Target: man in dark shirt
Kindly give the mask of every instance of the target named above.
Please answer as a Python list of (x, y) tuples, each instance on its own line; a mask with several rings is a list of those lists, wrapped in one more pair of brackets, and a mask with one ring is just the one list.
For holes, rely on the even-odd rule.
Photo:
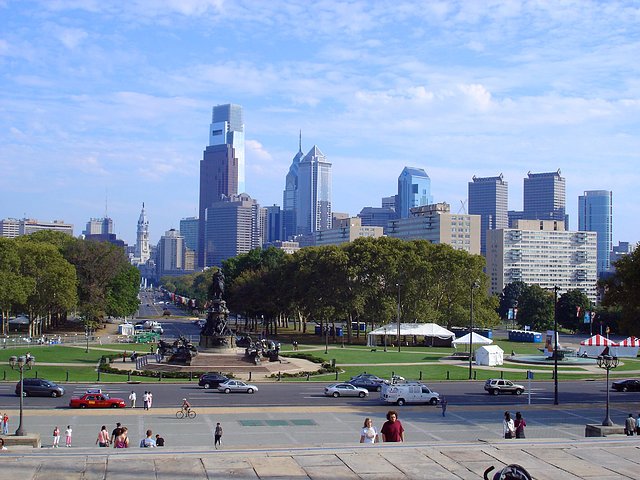
[(119, 436), (122, 432), (121, 423), (117, 422), (116, 424), (116, 428), (113, 429), (111, 436), (111, 444), (114, 444), (115, 442), (115, 438)]
[(383, 442), (404, 442), (404, 429), (401, 423), (397, 418), (397, 412), (392, 410), (388, 412), (386, 416), (387, 420), (382, 427), (381, 432)]
[(156, 434), (156, 446), (159, 447), (163, 447), (164, 445), (164, 438), (162, 437), (158, 434)]

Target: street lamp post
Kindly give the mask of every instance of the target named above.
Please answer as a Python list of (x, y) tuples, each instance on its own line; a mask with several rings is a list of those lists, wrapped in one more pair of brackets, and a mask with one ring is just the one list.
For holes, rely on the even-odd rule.
[[(606, 370), (606, 416), (602, 423), (603, 426), (612, 426), (613, 423), (610, 417), (609, 410), (610, 393), (609, 390), (609, 370), (614, 369), (618, 366), (619, 362), (617, 357), (606, 354), (597, 357), (597, 366)], [(607, 350), (608, 353), (608, 347)]]
[(559, 405), (558, 392), (558, 344), (557, 309), (557, 302), (559, 287), (554, 285), (554, 351), (554, 355), (553, 353), (554, 361), (554, 405)]
[(328, 354), (328, 345), (329, 329), (328, 325), (326, 325), (324, 326), (325, 330), (325, 354)]
[(470, 314), (469, 337), (469, 380), (473, 379), (472, 378), (472, 362), (473, 358), (472, 347), (473, 325), (474, 300), (474, 291), (480, 286), (479, 282), (476, 280), (471, 283), (471, 295)]
[(85, 353), (88, 353), (89, 351), (89, 338), (91, 331), (89, 326), (88, 323), (85, 327), (86, 344), (86, 348)]
[(23, 372), (25, 367), (31, 368), (31, 367), (35, 362), (35, 358), (28, 354), (25, 356), (19, 356), (21, 357), (11, 356), (9, 359), (9, 364), (12, 369), (18, 369), (20, 378), (20, 403), (19, 426), (15, 433), (15, 436), (25, 436), (26, 432), (23, 428), (23, 409), (24, 403), (23, 380)]
[(384, 331), (384, 352), (387, 352), (387, 329), (385, 326)]
[(401, 285), (399, 282), (397, 285), (398, 289), (397, 310), (397, 332), (398, 352), (402, 351), (401, 350), (401, 343), (400, 339), (401, 331), (401, 318), (400, 289)]

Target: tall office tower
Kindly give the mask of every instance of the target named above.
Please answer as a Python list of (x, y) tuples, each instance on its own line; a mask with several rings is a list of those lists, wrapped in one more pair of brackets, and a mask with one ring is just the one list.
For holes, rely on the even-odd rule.
[(43, 230), (60, 231), (69, 235), (73, 235), (73, 224), (67, 224), (62, 220), (55, 220), (51, 222), (43, 222), (33, 219), (29, 219), (25, 218), (20, 220), (11, 218), (0, 220), (0, 236), (8, 238), (14, 238), (18, 236), (27, 235)]
[(149, 223), (145, 212), (144, 201), (137, 225), (137, 233), (136, 246), (134, 256), (133, 263), (138, 264), (144, 264), (148, 261), (150, 257), (149, 234)]
[(411, 208), (425, 205), (429, 205), (433, 203), (433, 198), (430, 192), (430, 178), (422, 168), (406, 167), (406, 165), (398, 178), (398, 190), (396, 208), (399, 218), (409, 218)]
[(199, 219), (195, 217), (187, 217), (182, 219), (181, 218), (179, 225), (180, 233), (184, 238), (185, 245), (187, 249), (197, 252), (199, 221)]
[(242, 118), (242, 107), (234, 104), (217, 105), (213, 109), (212, 122), (210, 128), (209, 145), (205, 150), (200, 165), (199, 227), (198, 234), (198, 267), (210, 266), (205, 263), (206, 253), (204, 248), (205, 240), (205, 210), (214, 203), (221, 201), (222, 198), (236, 195), (244, 190), (245, 149), (244, 144), (244, 126)]
[(264, 245), (265, 244), (283, 240), (282, 235), (282, 224), (283, 212), (277, 204), (272, 206), (269, 206), (263, 209), (265, 212), (264, 218), (265, 218), (262, 236)]
[(206, 211), (206, 229), (205, 233), (206, 247), (206, 262), (208, 266), (221, 266), (224, 260), (245, 253), (262, 245), (259, 222), (259, 212), (260, 208), (256, 200), (245, 194), (227, 197), (220, 202), (213, 203)]
[(301, 160), (298, 167), (298, 188), (296, 202), (297, 211), (296, 218), (296, 233), (309, 235), (316, 231), (332, 228), (332, 217), (331, 164), (315, 144), (312, 149)]
[(184, 239), (180, 233), (174, 229), (170, 229), (163, 235), (158, 243), (156, 254), (156, 261), (157, 277), (160, 278), (164, 275), (169, 275), (184, 274), (185, 250)]
[(383, 208), (387, 208), (391, 209), (395, 211), (397, 202), (397, 195), (393, 195), (393, 196), (386, 197), (382, 197), (381, 202), (381, 207)]
[(296, 233), (297, 192), (298, 190), (298, 171), (300, 162), (304, 156), (301, 145), (301, 131), (299, 137), (299, 151), (293, 158), (292, 163), (286, 176), (284, 193), (283, 191), (282, 226), (283, 230), (282, 239), (287, 240), (293, 237)]
[(612, 240), (612, 192), (604, 190), (597, 190), (593, 191), (585, 191), (583, 196), (579, 196), (578, 207), (578, 231), (593, 231), (597, 233), (597, 268), (598, 276), (610, 270), (610, 257), (613, 243)]
[(102, 218), (92, 218), (87, 222), (85, 230), (83, 232), (84, 235), (108, 235), (113, 233), (113, 222), (111, 218), (106, 217)]
[(481, 239), (480, 243), (481, 251), (481, 255), (486, 256), (486, 242), (487, 230), (499, 229), (508, 227), (508, 183), (503, 180), (503, 174), (496, 177), (486, 177), (482, 178), (473, 176), (472, 181), (468, 183), (468, 213), (472, 215), (480, 215), (481, 219)]
[(524, 180), (524, 219), (535, 220), (547, 220), (564, 221), (568, 229), (568, 219), (566, 216), (566, 187), (565, 180), (561, 175), (559, 168), (557, 172), (543, 173), (539, 173), (533, 174), (529, 172)]

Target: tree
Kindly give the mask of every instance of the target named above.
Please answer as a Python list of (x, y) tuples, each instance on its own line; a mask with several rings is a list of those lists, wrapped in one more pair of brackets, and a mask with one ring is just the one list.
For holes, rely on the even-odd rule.
[(538, 285), (528, 285), (522, 292), (519, 298), (518, 309), (518, 316), (517, 321), (522, 326), (528, 326), (534, 330), (547, 330), (553, 328), (554, 320), (554, 295)]
[(573, 289), (561, 295), (558, 300), (557, 307), (558, 323), (564, 327), (576, 331), (589, 331), (589, 323), (585, 324), (583, 320), (586, 311), (590, 312), (592, 308), (592, 304), (586, 295), (581, 290)]
[(640, 317), (640, 249), (637, 245), (633, 252), (624, 256), (614, 263), (615, 271), (612, 277), (602, 283), (605, 292), (603, 301), (603, 305), (607, 307), (618, 307), (621, 311), (621, 316), (619, 326), (620, 330), (640, 337), (640, 325), (638, 321)]
[(134, 314), (138, 310), (139, 304), (138, 296), (140, 280), (140, 274), (138, 269), (132, 264), (122, 265), (118, 273), (107, 286), (106, 307), (105, 311), (108, 316), (119, 317), (123, 317)]
[(521, 281), (515, 281), (506, 285), (499, 297), (499, 302), (498, 313), (501, 319), (506, 319), (508, 316), (509, 309), (518, 307), (521, 294), (527, 288), (527, 284)]
[(4, 238), (0, 238), (0, 334), (8, 334), (8, 322), (11, 312), (15, 305), (22, 305), (26, 304), (28, 296), (35, 290), (35, 279), (20, 275), (21, 263), (20, 256), (15, 242)]

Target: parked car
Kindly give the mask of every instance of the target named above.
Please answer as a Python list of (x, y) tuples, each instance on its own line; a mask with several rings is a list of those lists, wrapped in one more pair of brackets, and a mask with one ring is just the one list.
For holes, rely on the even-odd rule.
[(364, 388), (357, 387), (349, 383), (342, 383), (338, 384), (332, 384), (325, 387), (324, 392), (324, 396), (331, 396), (335, 398), (343, 396), (354, 396), (362, 398), (366, 397), (368, 394), (368, 390)]
[(219, 373), (206, 373), (200, 376), (198, 385), (205, 388), (205, 389), (216, 388), (222, 383), (226, 382), (229, 378)]
[(525, 391), (525, 387), (519, 384), (515, 384), (509, 380), (503, 379), (487, 379), (484, 385), (484, 390), (493, 395), (497, 395), (501, 393), (509, 393), (517, 395), (521, 394)]
[(163, 312), (163, 316), (171, 316), (171, 311), (168, 309), (164, 309)]
[(70, 399), (69, 406), (71, 408), (125, 408), (126, 404), (124, 399), (118, 398), (111, 398), (107, 393), (87, 393), (79, 397), (74, 397)]
[[(23, 378), (23, 396), (49, 396), (54, 398), (63, 396), (65, 392), (64, 388), (51, 381), (40, 378)], [(17, 382), (15, 389), (15, 394), (20, 396), (20, 382)]]
[(427, 403), (431, 405), (436, 405), (439, 400), (439, 394), (433, 391), (426, 385), (419, 382), (402, 382), (389, 385), (385, 385), (381, 393), (380, 399), (386, 403), (394, 403), (401, 406), (407, 403)]
[(233, 392), (245, 392), (251, 394), (258, 391), (258, 387), (254, 385), (248, 384), (242, 381), (236, 380), (226, 380), (228, 381), (219, 384), (218, 390), (227, 394)]
[(612, 382), (611, 388), (617, 391), (625, 392), (630, 391), (640, 391), (640, 380), (634, 379), (624, 379), (626, 380), (616, 381)]

